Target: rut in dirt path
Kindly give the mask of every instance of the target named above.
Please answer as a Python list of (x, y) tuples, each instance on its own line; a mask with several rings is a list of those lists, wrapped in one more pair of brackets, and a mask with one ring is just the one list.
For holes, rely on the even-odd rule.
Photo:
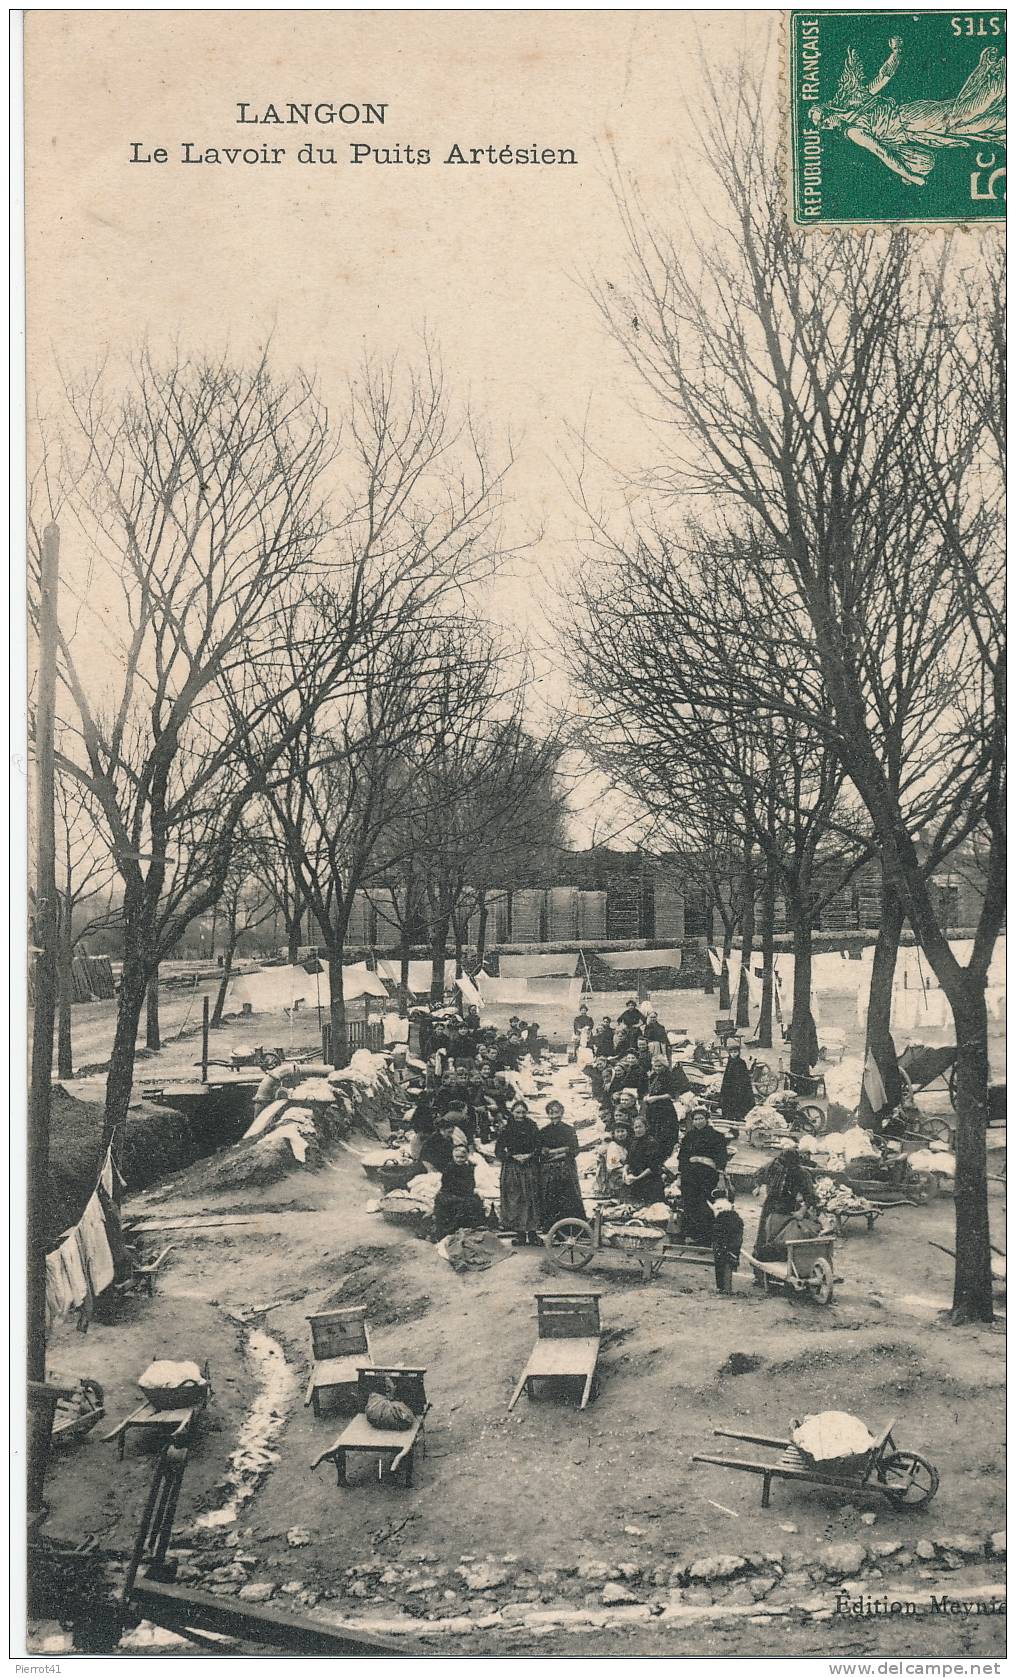
[(260, 1389), (238, 1431), (237, 1444), (229, 1459), (229, 1472), (219, 1486), (227, 1493), (227, 1502), (195, 1519), (195, 1527), (203, 1530), (214, 1529), (233, 1524), (279, 1458), (279, 1452), (270, 1448), (270, 1442), (281, 1430), (287, 1420), (298, 1389), (298, 1378), (279, 1344), (259, 1327), (245, 1331), (243, 1347), (245, 1358)]

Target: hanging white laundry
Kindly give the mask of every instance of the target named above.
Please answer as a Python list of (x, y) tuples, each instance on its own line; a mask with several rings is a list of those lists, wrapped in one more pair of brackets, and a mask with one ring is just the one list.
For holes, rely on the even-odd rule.
[(47, 1333), (74, 1308), (73, 1292), (66, 1270), (57, 1251), (46, 1257), (46, 1325)]
[(87, 1273), (93, 1295), (98, 1296), (112, 1283), (114, 1276), (114, 1265), (101, 1204), (97, 1193), (90, 1198), (78, 1227), (85, 1258)]

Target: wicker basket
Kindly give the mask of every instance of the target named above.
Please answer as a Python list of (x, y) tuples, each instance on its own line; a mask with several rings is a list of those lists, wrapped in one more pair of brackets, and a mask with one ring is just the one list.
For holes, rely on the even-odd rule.
[(621, 1229), (607, 1237), (609, 1245), (633, 1252), (644, 1252), (652, 1250), (662, 1250), (666, 1239), (666, 1230), (652, 1230), (648, 1229), (642, 1230)]
[(383, 1219), (391, 1224), (418, 1228), (422, 1228), (433, 1215), (429, 1212), (419, 1207), (395, 1208), (382, 1207), (380, 1211)]
[(145, 1398), (158, 1410), (166, 1410), (199, 1407), (203, 1407), (208, 1398), (208, 1383), (203, 1379), (199, 1381), (190, 1380), (164, 1387), (141, 1386)]

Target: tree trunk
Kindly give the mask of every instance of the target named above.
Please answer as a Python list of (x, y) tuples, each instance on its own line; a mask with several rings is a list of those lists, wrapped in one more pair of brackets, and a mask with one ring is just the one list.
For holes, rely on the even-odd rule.
[[(902, 1098), (902, 1082), (897, 1063), (891, 1032), (892, 993), (901, 935), (905, 917), (902, 901), (883, 869), (881, 896), (882, 902), (879, 932), (874, 949), (866, 1024), (865, 1063), (870, 1052), (877, 1065), (890, 1107), (896, 1107)], [(876, 1114), (862, 1081), (858, 1122), (867, 1129), (872, 1127)]]
[(57, 948), (57, 1069), (59, 1078), (73, 1077), (72, 1024), (73, 978), (73, 938), (70, 899), (65, 895), (59, 903), (59, 922)]
[(482, 965), (485, 953), (485, 947), (488, 917), (488, 909), (486, 895), (482, 895), (480, 900), (478, 911), (477, 950), (477, 959), (478, 967)]
[(707, 905), (705, 945), (706, 943), (706, 977), (703, 989), (705, 995), (713, 995), (716, 990), (716, 978), (708, 952), (714, 941), (715, 905), (710, 901)]
[(721, 961), (721, 969), (719, 979), (719, 1008), (722, 1014), (728, 1012), (731, 1007), (730, 975), (729, 968), (733, 937), (733, 928), (725, 925)]
[(403, 924), (400, 929), (400, 972), (398, 996), (398, 1011), (401, 1018), (407, 1017), (409, 1009), (410, 971), (410, 954), (411, 946), (408, 919), (404, 919)]
[(794, 967), (791, 1038), (790, 1043), (790, 1072), (796, 1076), (807, 1076), (812, 1065), (814, 1022), (811, 1010), (812, 992), (812, 919), (807, 911), (795, 906), (791, 911), (793, 935)]
[(151, 972), (148, 981), (146, 999), (146, 1047), (151, 1050), (160, 1050), (162, 1046), (160, 1033), (159, 1010), (159, 984), (158, 965)]
[(952, 1316), (955, 1323), (993, 1321), (993, 1309), (986, 1167), (989, 1067), (987, 1040), (987, 1014), (983, 980), (967, 974), (961, 992), (949, 997), (954, 1019), (957, 1047), (956, 1069), (955, 1242), (956, 1257)]
[(774, 954), (776, 881), (775, 871), (771, 864), (767, 864), (762, 904), (762, 921), (761, 946), (763, 973), (762, 982), (762, 998), (758, 1037), (759, 1047), (773, 1048)]
[(221, 1025), (237, 942), (236, 930), (231, 926), (227, 940), (224, 956), (222, 973), (210, 1022), (212, 1028)]
[(754, 953), (755, 919), (753, 885), (750, 877), (746, 877), (741, 925), (741, 961), (735, 1020), (735, 1024), (741, 1029), (750, 1026), (750, 993), (748, 980)]
[(327, 957), (327, 966), (330, 995), (329, 1017), (331, 1042), (331, 1064), (339, 1069), (349, 1063), (349, 1054), (346, 1010), (344, 998), (342, 962), (343, 950), (341, 946), (337, 950), (330, 948)]
[(287, 959), (290, 966), (296, 965), (298, 961), (299, 949), (301, 941), (302, 914), (298, 911), (287, 920)]
[(127, 1114), (132, 1090), (138, 1030), (147, 988), (146, 967), (136, 955), (125, 959), (121, 976), (114, 1041), (107, 1071), (105, 1102), (105, 1119), (102, 1142), (103, 1153), (111, 1141), (115, 1159), (122, 1169)]
[(455, 977), (460, 978), (464, 972), (463, 963), (464, 933), (458, 916), (453, 916), (453, 929), (455, 952)]
[(430, 997), (432, 1004), (439, 1006), (444, 1002), (446, 950), (447, 939), (451, 917), (447, 911), (438, 915), (432, 924), (431, 931), (432, 974)]

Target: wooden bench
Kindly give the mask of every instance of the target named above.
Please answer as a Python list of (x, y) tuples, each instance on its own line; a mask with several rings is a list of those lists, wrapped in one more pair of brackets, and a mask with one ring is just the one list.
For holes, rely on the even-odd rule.
[(600, 1347), (599, 1293), (536, 1294), (538, 1337), (522, 1375), (508, 1405), (508, 1410), (512, 1411), (524, 1389), (528, 1398), (533, 1396), (532, 1383), (537, 1380), (569, 1380), (582, 1382), (579, 1408), (585, 1408), (594, 1391)]
[(345, 1404), (356, 1410), (359, 1390), (358, 1369), (374, 1364), (370, 1348), (365, 1305), (307, 1315), (311, 1330), (313, 1366), (305, 1396), (305, 1405), (312, 1405), (315, 1417), (319, 1417), (331, 1408)]
[(122, 1296), (130, 1293), (138, 1292), (154, 1298), (156, 1280), (163, 1264), (174, 1248), (174, 1244), (169, 1244), (154, 1258), (147, 1261), (131, 1253), (131, 1272), (129, 1276), (114, 1284), (115, 1291)]
[[(377, 1459), (379, 1480), (392, 1478), (404, 1464), (404, 1485), (413, 1486), (417, 1446), (426, 1455), (424, 1421), (430, 1406), (426, 1399), (424, 1381), (426, 1369), (400, 1366), (361, 1366), (358, 1371), (358, 1413), (332, 1443), (310, 1464), (313, 1470), (325, 1459), (334, 1461), (338, 1486), (347, 1486), (347, 1466), (349, 1455), (366, 1454)], [(374, 1393), (397, 1398), (413, 1411), (414, 1419), (410, 1426), (399, 1430), (379, 1429), (369, 1422), (364, 1412), (369, 1398)]]

